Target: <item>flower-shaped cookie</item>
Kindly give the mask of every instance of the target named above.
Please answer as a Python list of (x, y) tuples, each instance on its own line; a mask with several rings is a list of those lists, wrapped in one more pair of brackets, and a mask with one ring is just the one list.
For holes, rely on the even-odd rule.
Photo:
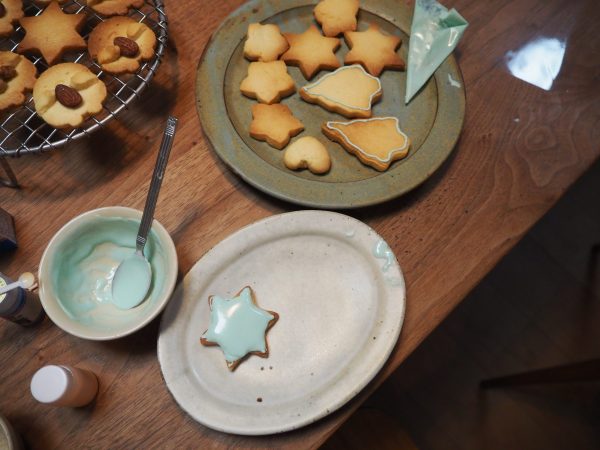
[(248, 28), (247, 39), (244, 45), (244, 56), (251, 61), (256, 61), (267, 62), (277, 60), (282, 53), (286, 51), (289, 47), (288, 43), (281, 33), (278, 26), (273, 24), (268, 24), (262, 25), (259, 23), (251, 23)]
[(2, 0), (0, 3), (0, 37), (7, 37), (13, 32), (15, 23), (24, 16), (22, 8), (22, 0)]
[(279, 102), (281, 98), (293, 94), (296, 89), (294, 81), (288, 73), (286, 65), (283, 61), (273, 61), (271, 62), (254, 62), (249, 64), (247, 77), (241, 82), (240, 89), (243, 94), (251, 98), (256, 98), (259, 102), (270, 104)]
[(247, 286), (233, 298), (229, 299), (216, 296), (209, 297), (210, 317), (210, 323), (207, 330), (200, 339), (201, 344), (207, 346), (219, 345), (225, 356), (227, 366), (232, 372), (250, 353), (264, 358), (268, 357), (269, 351), (266, 339), (266, 333), (277, 321), (279, 317), (276, 312), (265, 310), (257, 306), (252, 289)]
[(96, 12), (104, 16), (123, 15), (127, 14), (130, 8), (139, 8), (143, 6), (145, 0), (87, 0), (87, 6), (91, 8)]
[(51, 67), (40, 76), (33, 89), (33, 97), (35, 108), (39, 116), (49, 124), (57, 128), (78, 127), (89, 117), (100, 112), (102, 108), (102, 104), (108, 94), (104, 83), (84, 65), (73, 63), (63, 63)]
[(113, 17), (97, 25), (89, 36), (88, 46), (91, 57), (97, 61), (105, 72), (114, 74), (135, 73), (139, 68), (142, 62), (150, 59), (154, 56), (157, 40), (153, 31), (147, 26), (128, 17)]
[(284, 148), (288, 143), (291, 137), (295, 136), (303, 130), (304, 126), (301, 121), (294, 117), (290, 110), (286, 105), (278, 104), (269, 105), (261, 104), (253, 104), (252, 111), (253, 120), (250, 125), (250, 135), (254, 138), (261, 141), (265, 141), (270, 145), (278, 149)]
[(284, 33), (285, 38), (289, 41), (290, 47), (280, 58), (290, 65), (298, 66), (306, 79), (310, 79), (318, 72), (323, 69), (331, 70), (340, 67), (340, 63), (335, 55), (335, 51), (340, 47), (340, 39), (329, 37), (323, 37), (315, 25), (311, 25), (306, 31), (300, 34), (288, 33)]
[(26, 99), (25, 93), (32, 90), (36, 80), (36, 69), (32, 62), (20, 55), (8, 51), (0, 52), (0, 111), (15, 106), (22, 105)]
[(40, 16), (24, 17), (19, 21), (27, 33), (17, 48), (18, 53), (31, 52), (41, 54), (49, 65), (56, 64), (62, 57), (65, 52), (85, 49), (87, 45), (78, 32), (84, 25), (86, 18), (85, 14), (65, 14), (57, 2), (51, 2)]

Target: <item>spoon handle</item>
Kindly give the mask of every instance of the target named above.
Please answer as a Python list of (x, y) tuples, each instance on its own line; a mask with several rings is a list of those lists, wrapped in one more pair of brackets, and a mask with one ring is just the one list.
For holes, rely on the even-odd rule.
[(146, 201), (141, 222), (136, 240), (136, 251), (142, 253), (153, 221), (154, 213), (162, 182), (163, 177), (169, 157), (173, 142), (177, 124), (177, 120), (174, 116), (169, 116), (163, 136), (153, 175)]

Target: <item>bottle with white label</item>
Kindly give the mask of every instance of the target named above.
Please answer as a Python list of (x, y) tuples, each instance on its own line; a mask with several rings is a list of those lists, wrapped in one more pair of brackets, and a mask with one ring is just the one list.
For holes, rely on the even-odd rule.
[[(0, 295), (0, 318), (12, 321), (23, 326), (29, 326), (37, 324), (43, 319), (45, 314), (37, 294), (29, 290), (19, 287)], [(4, 287), (14, 282), (6, 276), (0, 273), (0, 287)], [(34, 275), (28, 274), (32, 277)]]
[(33, 397), (41, 403), (57, 406), (78, 407), (84, 406), (90, 403), (97, 396), (99, 385), (98, 380), (95, 374), (87, 370), (73, 367), (58, 365), (47, 365), (36, 372), (32, 378), (30, 387)]

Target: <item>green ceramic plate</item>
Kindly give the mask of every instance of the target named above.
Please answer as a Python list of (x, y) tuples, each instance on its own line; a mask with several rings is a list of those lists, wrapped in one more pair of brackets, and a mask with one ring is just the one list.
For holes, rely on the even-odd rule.
[[(196, 93), (199, 115), (204, 130), (216, 152), (231, 169), (252, 185), (278, 198), (308, 206), (322, 208), (350, 208), (376, 204), (402, 195), (425, 181), (450, 154), (459, 136), (464, 119), (465, 95), (461, 73), (453, 56), (448, 57), (428, 83), (408, 105), (404, 105), (406, 73), (388, 70), (382, 73), (383, 99), (373, 107), (373, 116), (394, 116), (398, 118), (402, 129), (413, 140), (409, 156), (403, 160), (394, 162), (386, 172), (379, 172), (363, 164), (339, 145), (328, 140), (321, 132), (321, 125), (328, 120), (350, 120), (303, 101), (297, 93), (283, 101), (305, 125), (305, 130), (296, 138), (313, 135), (326, 144), (332, 159), (332, 170), (324, 176), (314, 175), (308, 171), (292, 172), (283, 165), (283, 152), (250, 137), (248, 131), (251, 120), (251, 105), (255, 102), (240, 94), (239, 85), (246, 75), (249, 62), (243, 56), (243, 46), (249, 22), (276, 23), (283, 32), (300, 33), (315, 21), (312, 14), (315, 2), (304, 0), (255, 0), (247, 3), (232, 13), (220, 26), (207, 46), (198, 68)], [(399, 53), (406, 60), (412, 10), (405, 3), (394, 0), (362, 0), (359, 15), (359, 30), (365, 29), (368, 23), (376, 23), (387, 33), (401, 36), (403, 40)], [(288, 70), (299, 88), (308, 83), (296, 67), (289, 66)], [(337, 54), (341, 62), (348, 49), (343, 41)], [(314, 80), (328, 72), (321, 72)]]

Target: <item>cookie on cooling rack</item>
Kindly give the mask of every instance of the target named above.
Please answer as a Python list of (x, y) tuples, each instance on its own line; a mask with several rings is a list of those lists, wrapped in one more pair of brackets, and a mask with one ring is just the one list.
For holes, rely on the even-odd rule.
[(0, 51), (0, 110), (4, 110), (15, 106), (19, 106), (23, 104), (27, 98), (25, 94), (33, 89), (36, 79), (36, 69), (33, 63), (21, 55), (8, 51)]
[(44, 7), (49, 5), (52, 1), (62, 4), (69, 0), (33, 0), (33, 3), (37, 5), (37, 6)]
[(8, 37), (14, 30), (14, 24), (24, 16), (22, 8), (22, 0), (2, 0), (0, 3), (0, 37)]
[(106, 98), (107, 92), (105, 84), (84, 65), (75, 63), (63, 63), (51, 67), (39, 76), (33, 90), (33, 97), (35, 108), (39, 116), (49, 124), (57, 128), (65, 128), (78, 127), (89, 117), (98, 113), (102, 110), (102, 104)]
[(41, 15), (21, 18), (20, 23), (27, 33), (16, 49), (20, 53), (26, 53), (30, 52), (40, 54), (49, 65), (57, 64), (65, 52), (84, 50), (87, 46), (79, 32), (85, 24), (86, 14), (65, 14), (57, 2), (51, 2)]
[(141, 62), (151, 59), (154, 55), (157, 42), (156, 35), (147, 25), (138, 22), (128, 17), (113, 17), (97, 25), (89, 36), (88, 47), (91, 57), (96, 60), (104, 71), (114, 74), (133, 73), (139, 69)]
[(128, 14), (129, 8), (140, 8), (144, 5), (144, 0), (86, 0), (86, 5), (98, 13), (105, 16), (124, 15)]

